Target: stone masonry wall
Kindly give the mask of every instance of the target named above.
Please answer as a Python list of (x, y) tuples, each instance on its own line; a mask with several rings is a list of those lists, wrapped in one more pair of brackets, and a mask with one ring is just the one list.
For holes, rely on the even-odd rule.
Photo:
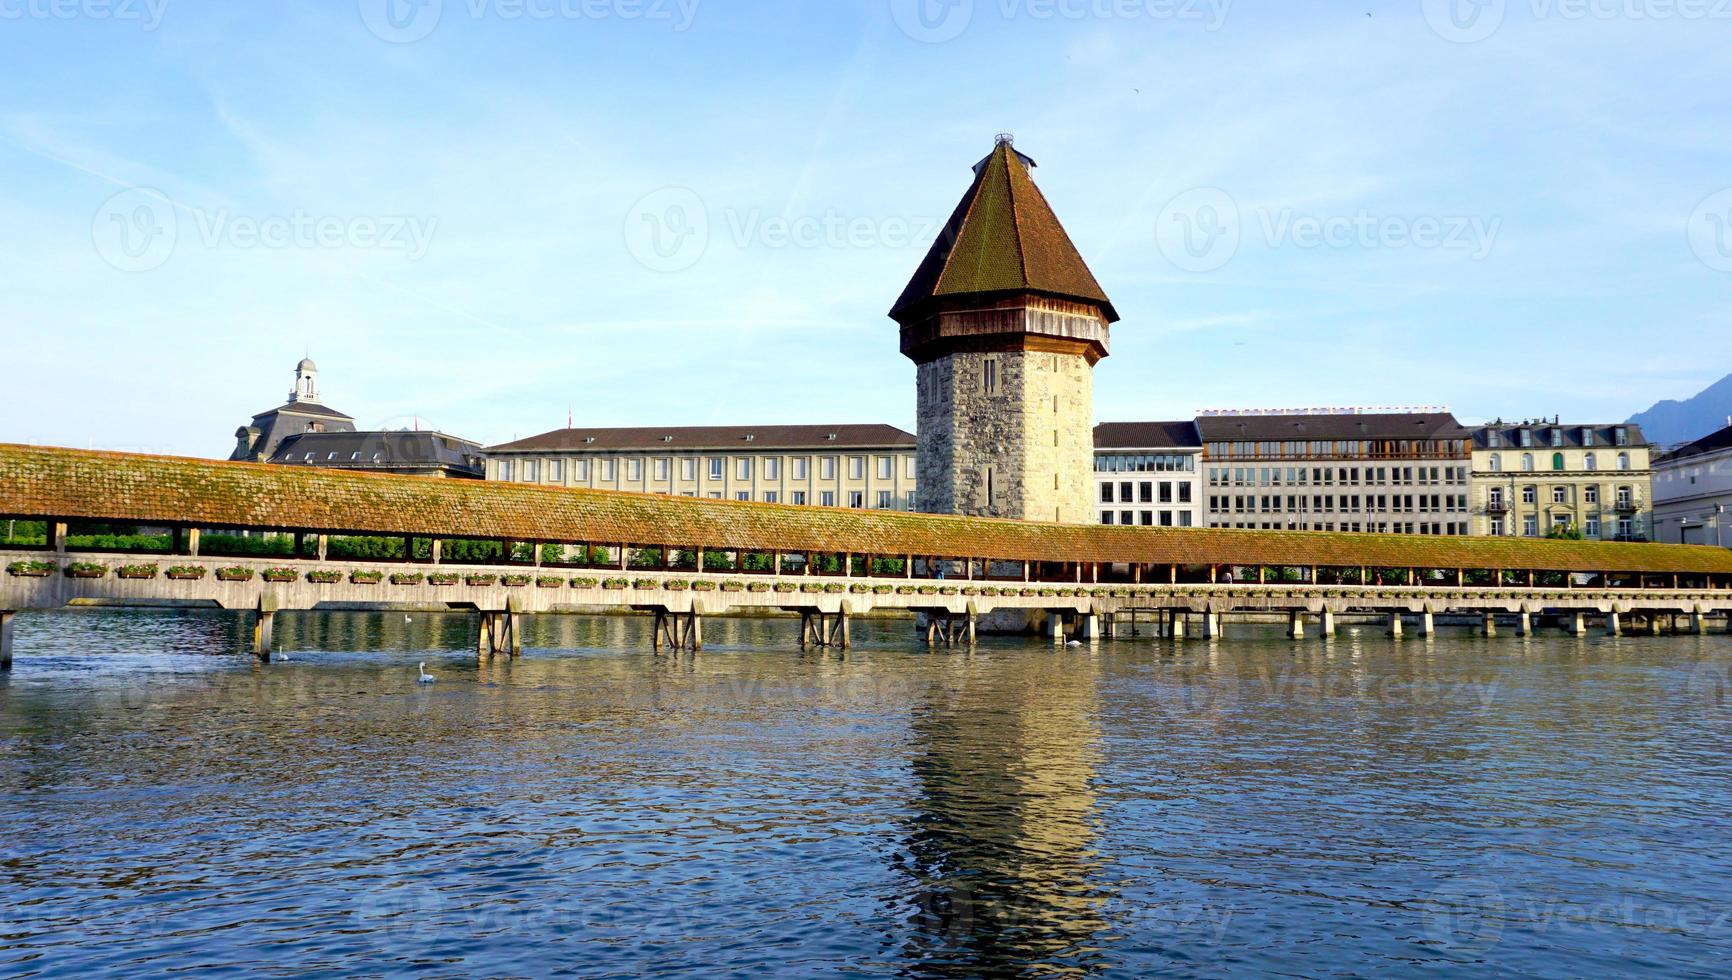
[[(921, 365), (918, 370), (918, 506), (921, 511), (1073, 523), (1093, 522), (1092, 368), (1083, 357), (1042, 353), (958, 353)], [(996, 390), (987, 391), (988, 364), (996, 372)]]

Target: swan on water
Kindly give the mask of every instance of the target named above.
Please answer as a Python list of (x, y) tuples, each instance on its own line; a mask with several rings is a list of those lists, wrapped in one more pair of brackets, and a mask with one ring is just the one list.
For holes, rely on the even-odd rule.
[(418, 683), (423, 684), (431, 684), (436, 682), (437, 678), (427, 673), (425, 669), (426, 665), (424, 661), (419, 664), (419, 673)]

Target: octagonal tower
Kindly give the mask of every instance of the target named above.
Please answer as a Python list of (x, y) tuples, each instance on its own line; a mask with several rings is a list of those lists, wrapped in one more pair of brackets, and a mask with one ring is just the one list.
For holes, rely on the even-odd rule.
[(1093, 513), (1092, 369), (1109, 351), (1109, 328), (1119, 317), (1031, 177), (1034, 162), (1001, 135), (991, 155), (974, 167), (975, 180), (889, 315), (901, 325), (901, 351), (918, 365), (918, 510), (928, 512), (1076, 523), (1090, 523)]

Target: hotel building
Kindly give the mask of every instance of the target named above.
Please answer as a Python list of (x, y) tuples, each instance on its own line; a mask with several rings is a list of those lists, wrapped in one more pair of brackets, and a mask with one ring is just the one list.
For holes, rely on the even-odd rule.
[(1204, 447), (1202, 468), (1205, 515), (1209, 527), (1462, 536), (1470, 532), (1471, 435), (1448, 411), (1344, 411), (1206, 413), (1196, 421)]
[(1536, 537), (1578, 533), (1590, 540), (1647, 541), (1652, 532), (1650, 448), (1639, 427), (1631, 425), (1566, 425), (1555, 422), (1494, 423), (1473, 432), (1474, 502), (1473, 522), (1475, 535)]
[(1653, 537), (1660, 542), (1732, 547), (1732, 529), (1727, 528), (1732, 509), (1732, 419), (1728, 427), (1655, 460), (1653, 464)]
[(1104, 423), (1094, 427), (1095, 479), (1100, 524), (1174, 527), (1202, 526), (1204, 521), (1201, 470), (1203, 448), (1196, 423), (1189, 421), (1136, 423)]
[(912, 510), (915, 502), (915, 436), (887, 425), (785, 425), (754, 427), (710, 427), (563, 429), (487, 449), (487, 479), (500, 481), (766, 503), (888, 510)]

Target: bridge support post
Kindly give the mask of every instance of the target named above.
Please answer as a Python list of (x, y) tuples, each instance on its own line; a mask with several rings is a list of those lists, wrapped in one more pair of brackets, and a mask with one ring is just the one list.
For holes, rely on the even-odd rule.
[(1607, 613), (1605, 623), (1605, 631), (1607, 636), (1617, 637), (1622, 635), (1622, 626), (1620, 613), (1614, 610)]
[(1186, 638), (1187, 622), (1187, 612), (1183, 610), (1175, 610), (1170, 613), (1170, 635), (1175, 640), (1182, 640)]
[(477, 649), (478, 657), (485, 658), (493, 653), (492, 636), (493, 623), (491, 613), (483, 611), (478, 614), (479, 618)]
[(1210, 609), (1202, 614), (1202, 624), (1203, 638), (1211, 640), (1218, 640), (1222, 638), (1222, 626), (1219, 613)]
[(1099, 644), (1101, 637), (1099, 615), (1090, 612), (1079, 619), (1079, 639), (1090, 644)]
[(970, 649), (975, 648), (977, 641), (977, 622), (978, 616), (976, 610), (971, 603), (967, 613), (967, 622), (966, 626), (967, 636), (967, 642)]
[(1331, 639), (1337, 636), (1337, 617), (1334, 611), (1326, 608), (1322, 612), (1320, 618), (1320, 632), (1322, 637)]
[(514, 610), (503, 613), (509, 635), (509, 652), (512, 658), (517, 658), (521, 656), (522, 650), (521, 624), (522, 614)]
[(1489, 612), (1485, 612), (1482, 618), (1482, 627), (1483, 635), (1487, 638), (1495, 638), (1497, 635), (1497, 625), (1496, 614)]
[(261, 607), (255, 614), (254, 644), (254, 654), (259, 660), (267, 662), (271, 659), (274, 641), (274, 620), (275, 612)]
[(1656, 613), (1651, 613), (1646, 619), (1646, 631), (1648, 635), (1657, 636), (1662, 635), (1663, 631), (1663, 626), (1660, 614)]
[(1051, 610), (1048, 614), (1048, 625), (1050, 638), (1055, 646), (1062, 646), (1065, 641), (1063, 614), (1056, 610)]
[(1533, 628), (1532, 613), (1525, 608), (1519, 613), (1517, 629), (1518, 636), (1526, 638), (1533, 636)]
[(1699, 608), (1694, 610), (1690, 614), (1690, 634), (1698, 636), (1704, 635), (1706, 632), (1703, 612)]
[(1394, 611), (1389, 614), (1388, 627), (1388, 636), (1399, 639), (1403, 637), (1404, 633), (1403, 617), (1401, 611)]
[(1287, 633), (1288, 638), (1295, 641), (1303, 639), (1305, 634), (1304, 619), (1304, 614), (1296, 610), (1289, 611)]
[(1419, 633), (1420, 636), (1428, 639), (1436, 637), (1435, 616), (1431, 609), (1427, 608), (1421, 615)]
[(0, 671), (11, 671), (13, 662), (13, 642), (14, 634), (13, 625), (15, 613), (11, 611), (0, 610)]
[(1587, 635), (1588, 631), (1585, 612), (1577, 611), (1569, 614), (1566, 620), (1566, 628), (1573, 636), (1582, 637)]

